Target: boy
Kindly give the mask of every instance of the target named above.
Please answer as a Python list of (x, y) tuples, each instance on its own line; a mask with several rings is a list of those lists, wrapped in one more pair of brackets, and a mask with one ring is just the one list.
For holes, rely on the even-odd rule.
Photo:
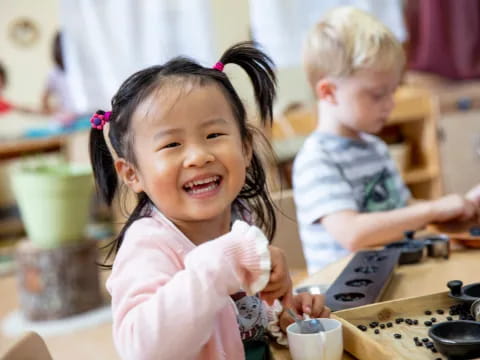
[(411, 196), (389, 155), (387, 146), (383, 141), (373, 135), (381, 130), (394, 106), (393, 95), (400, 81), (405, 62), (405, 56), (401, 45), (387, 28), (367, 13), (351, 7), (342, 7), (332, 10), (310, 33), (305, 47), (304, 61), (308, 79), (317, 97), (319, 125), (306, 141), (294, 162), (293, 175), (294, 193), (303, 246), (309, 272), (314, 272), (350, 252), (369, 247), (383, 245), (400, 239), (405, 230), (418, 229), (432, 222), (446, 221), (458, 218), (467, 219), (475, 216), (476, 208), (473, 202), (458, 195), (450, 195), (434, 201), (426, 201), (408, 205)]

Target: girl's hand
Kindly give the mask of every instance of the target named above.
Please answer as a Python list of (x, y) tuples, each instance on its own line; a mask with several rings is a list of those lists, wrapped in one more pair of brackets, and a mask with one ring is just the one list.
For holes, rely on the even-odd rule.
[(282, 250), (274, 246), (269, 246), (271, 262), (271, 269), (269, 281), (265, 288), (260, 293), (261, 298), (271, 305), (272, 305), (275, 299), (279, 299), (284, 304), (292, 302), (292, 282), (288, 270), (285, 254)]
[[(330, 309), (325, 306), (325, 299), (323, 295), (314, 295), (304, 292), (306, 293), (301, 293), (293, 297), (293, 300), (291, 305), (298, 314), (301, 315), (305, 314), (310, 316), (312, 318), (328, 318), (330, 315)], [(286, 332), (286, 328), (294, 321), (288, 314), (285, 310), (280, 314), (279, 321), (279, 325), (283, 332)]]

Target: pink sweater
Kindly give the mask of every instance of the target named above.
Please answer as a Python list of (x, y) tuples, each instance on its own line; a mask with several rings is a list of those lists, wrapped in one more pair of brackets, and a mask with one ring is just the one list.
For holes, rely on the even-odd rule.
[(242, 221), (236, 221), (229, 233), (197, 247), (165, 217), (156, 210), (151, 218), (143, 218), (133, 223), (126, 233), (121, 247), (116, 257), (107, 287), (112, 297), (113, 327), (113, 337), (117, 350), (123, 359), (141, 360), (164, 359), (244, 359), (244, 352), (236, 317), (236, 308), (229, 295), (243, 289), (252, 294), (263, 289), (269, 280), (270, 262), (267, 239), (259, 229)]

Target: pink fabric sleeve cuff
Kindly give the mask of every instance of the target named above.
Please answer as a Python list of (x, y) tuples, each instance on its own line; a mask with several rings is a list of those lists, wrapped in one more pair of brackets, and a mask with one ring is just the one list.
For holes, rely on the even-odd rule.
[(268, 283), (270, 275), (271, 266), (270, 253), (268, 247), (268, 239), (258, 227), (249, 225), (245, 222), (238, 220), (233, 224), (231, 233), (241, 237), (241, 247), (230, 249), (238, 254), (241, 265), (244, 269), (244, 280), (242, 285), (247, 295), (253, 295), (263, 290)]

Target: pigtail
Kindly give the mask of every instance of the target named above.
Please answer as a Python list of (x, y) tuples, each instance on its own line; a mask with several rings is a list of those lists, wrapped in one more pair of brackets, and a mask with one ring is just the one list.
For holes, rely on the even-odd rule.
[(105, 202), (110, 206), (113, 200), (118, 184), (117, 176), (114, 165), (114, 160), (105, 140), (103, 131), (98, 129), (92, 128), (90, 133), (89, 144), (89, 153), (94, 175), (97, 191)]
[(229, 48), (221, 57), (220, 62), (224, 65), (231, 63), (240, 66), (248, 75), (252, 83), (257, 104), (260, 113), (262, 126), (271, 125), (273, 120), (273, 103), (275, 99), (276, 91), (276, 77), (274, 71), (274, 63), (270, 57), (258, 49), (258, 44), (254, 42), (249, 41), (239, 43)]
[[(253, 150), (251, 162), (248, 168), (244, 185), (237, 199), (243, 199), (248, 204), (246, 210), (251, 211), (254, 215), (256, 225), (263, 229), (269, 240), (273, 240), (276, 228), (276, 220), (274, 204), (269, 194), (265, 170), (261, 153), (266, 156), (273, 157), (273, 151), (265, 137), (257, 129), (246, 122), (244, 109), (238, 96), (229, 82), (224, 86), (228, 90), (234, 103), (238, 103), (235, 112), (240, 120), (241, 125), (241, 132), (252, 146)], [(274, 63), (270, 57), (258, 49), (258, 45), (253, 42), (243, 42), (230, 47), (213, 68), (221, 71), (224, 65), (231, 63), (240, 66), (248, 75), (252, 83), (261, 121), (262, 126), (272, 125), (273, 119), (273, 104), (276, 94), (276, 77), (274, 71)], [(256, 148), (255, 140), (259, 140), (265, 145), (262, 151)], [(238, 205), (243, 206), (240, 200)]]

